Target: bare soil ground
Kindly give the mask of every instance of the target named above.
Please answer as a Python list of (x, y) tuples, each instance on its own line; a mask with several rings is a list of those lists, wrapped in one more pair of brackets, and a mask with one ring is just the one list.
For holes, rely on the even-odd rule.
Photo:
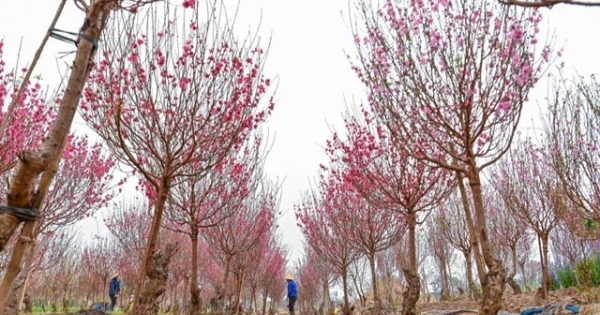
[[(581, 314), (600, 314), (600, 288), (584, 289), (569, 288), (550, 292), (548, 300), (542, 300), (536, 292), (529, 292), (518, 294), (505, 293), (502, 304), (502, 310), (512, 313), (519, 314), (522, 310), (550, 304), (565, 304), (569, 303), (581, 307)], [(478, 301), (464, 297), (460, 298), (454, 298), (447, 301), (442, 301), (430, 303), (418, 303), (418, 314), (445, 314), (440, 310), (476, 310), (478, 306)], [(466, 312), (463, 314), (470, 314)]]

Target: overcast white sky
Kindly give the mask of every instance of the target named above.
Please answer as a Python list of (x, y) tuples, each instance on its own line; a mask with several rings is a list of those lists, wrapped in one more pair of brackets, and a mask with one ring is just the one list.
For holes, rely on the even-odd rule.
[[(260, 33), (266, 38), (273, 35), (266, 68), (267, 75), (279, 77), (276, 109), (268, 124), (269, 133), (277, 135), (267, 163), (267, 171), (270, 176), (285, 178), (282, 200), (282, 210), (287, 211), (280, 224), (282, 228), (285, 242), (290, 245), (292, 259), (297, 259), (301, 253), (301, 235), (295, 223), (292, 207), (317, 173), (319, 164), (326, 161), (322, 147), (331, 134), (329, 124), (340, 128), (341, 114), (349, 99), (362, 97), (362, 89), (350, 68), (343, 51), (353, 53), (352, 35), (342, 15), (347, 16), (348, 0), (242, 0), (240, 16), (236, 25), (243, 30), (256, 29), (261, 21)], [(560, 5), (550, 10), (544, 9), (547, 18), (544, 23), (556, 28), (559, 44), (565, 43), (563, 60), (568, 69), (574, 69), (584, 75), (600, 72), (600, 8), (571, 7)], [(14, 1), (2, 0), (0, 15), (0, 36), (5, 42), (5, 56), (9, 65), (13, 64), (20, 40), (22, 40), (21, 65), (31, 59), (50, 23), (58, 4), (59, 0), (24, 0)], [(40, 73), (50, 85), (57, 77), (57, 56), (59, 52), (73, 50), (74, 46), (51, 39), (35, 72)], [(67, 6), (58, 24), (58, 28), (76, 32), (82, 23), (83, 16), (69, 0)], [(534, 98), (543, 98), (546, 89), (541, 85), (534, 94)], [(58, 60), (59, 63), (70, 63), (74, 55)], [(178, 5), (183, 1), (171, 0), (174, 5)]]

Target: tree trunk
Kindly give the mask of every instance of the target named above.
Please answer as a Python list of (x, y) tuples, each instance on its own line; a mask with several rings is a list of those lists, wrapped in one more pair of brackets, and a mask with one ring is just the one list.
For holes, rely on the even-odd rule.
[(325, 310), (329, 310), (331, 305), (330, 301), (330, 297), (329, 284), (328, 278), (325, 278), (323, 284), (323, 309)]
[[(82, 94), (83, 89), (91, 68), (96, 50), (93, 43), (87, 40), (80, 40), (69, 80), (55, 120), (51, 126), (47, 137), (36, 151), (20, 153), (16, 168), (10, 181), (9, 190), (7, 194), (7, 204), (13, 207), (39, 210), (54, 176), (53, 163), (57, 166)], [(20, 271), (23, 256), (33, 239), (36, 223), (35, 221), (27, 221), (22, 229), (21, 236), (15, 247), (8, 267), (0, 287), (0, 309), (3, 309), (10, 293), (12, 285)], [(83, 37), (90, 38), (97, 42), (111, 11), (106, 2), (98, 1), (90, 6), (82, 27), (80, 31)], [(8, 213), (0, 213), (0, 251), (4, 250), (6, 244), (20, 223), (15, 215)], [(44, 171), (44, 175), (36, 189), (34, 189), (37, 176)], [(37, 191), (34, 200), (34, 190)]]
[(346, 274), (348, 274), (347, 269), (346, 271), (344, 267), (344, 270), (342, 270), (342, 274), (343, 296), (344, 305), (343, 306), (343, 314), (348, 315), (352, 314), (351, 313), (349, 302), (348, 293), (348, 278), (347, 280), (348, 275)]
[(466, 280), (468, 288), (467, 287), (469, 298), (473, 298), (477, 295), (475, 291), (475, 286), (473, 278), (473, 274), (472, 270), (473, 266), (472, 257), (472, 252), (470, 251), (463, 251), (463, 255), (466, 263), (466, 271), (465, 269)]
[[(16, 293), (19, 297), (19, 308), (23, 303), (25, 297), (31, 275), (34, 271), (32, 267), (33, 260), (37, 253), (37, 249), (41, 247), (42, 248), (48, 243), (50, 239), (49, 235), (45, 234), (44, 237), (39, 244), (35, 244), (35, 243), (30, 246), (24, 261), (24, 268), (22, 274), (25, 279), (23, 284), (20, 289), (20, 293)], [(37, 239), (37, 235), (39, 234), (39, 230), (35, 232), (35, 239)]]
[(372, 289), (374, 305), (374, 309), (377, 313), (381, 312), (382, 308), (381, 297), (380, 299), (379, 292), (379, 288), (377, 276), (375, 266), (375, 253), (376, 252), (372, 251), (368, 253), (369, 266), (371, 275), (372, 283)]
[(264, 294), (263, 292), (262, 303), (262, 309), (261, 313), (262, 315), (266, 315), (267, 301), (267, 296), (266, 291)]
[[(458, 186), (462, 204), (465, 212), (465, 218), (469, 235), (469, 239), (473, 256), (477, 270), (478, 275), (480, 280), (485, 278), (485, 273), (484, 264), (482, 260), (482, 256), (480, 252), (479, 244), (477, 239), (478, 237), (473, 215), (471, 212), (471, 208), (468, 197), (463, 178), (463, 174), (457, 171), (456, 172), (457, 184)], [(456, 158), (456, 153), (453, 145), (451, 145), (450, 148), (452, 155), (452, 163), (454, 166), (458, 166), (458, 162)]]
[(416, 313), (415, 307), (420, 295), (420, 280), (417, 271), (417, 261), (416, 238), (415, 232), (417, 221), (415, 211), (409, 211), (407, 216), (408, 226), (408, 251), (409, 257), (408, 262), (408, 266), (403, 270), (407, 286), (403, 293), (403, 298), (402, 315), (415, 315)]
[(176, 253), (177, 249), (174, 244), (168, 244), (165, 249), (164, 252), (158, 251), (154, 253), (150, 260), (150, 267), (148, 270), (148, 280), (144, 290), (137, 300), (135, 309), (132, 311), (132, 315), (157, 315), (159, 311), (159, 299), (165, 291), (168, 278), (168, 267), (171, 257)]
[(539, 235), (542, 245), (542, 255), (541, 259), (542, 269), (542, 289), (543, 299), (546, 299), (548, 297), (548, 293), (551, 282), (548, 255), (549, 250), (548, 247), (548, 233), (543, 233)]
[(439, 268), (441, 284), (441, 288), (440, 299), (441, 301), (445, 301), (449, 299), (450, 297), (450, 291), (448, 275), (448, 270), (447, 266), (446, 257), (444, 257), (438, 256), (439, 262)]
[(469, 179), (469, 184), (471, 189), (475, 213), (476, 221), (477, 234), (481, 248), (483, 259), (488, 269), (484, 278), (480, 279), (482, 286), (483, 292), (479, 314), (482, 315), (496, 315), (500, 309), (502, 297), (504, 289), (506, 276), (505, 271), (500, 261), (493, 256), (492, 247), (488, 238), (485, 209), (483, 203), (483, 199), (479, 175), (479, 171), (474, 163), (470, 166), (471, 172)]
[(191, 229), (192, 261), (191, 276), (190, 283), (189, 287), (190, 287), (191, 308), (189, 314), (192, 315), (199, 315), (201, 312), (200, 298), (200, 294), (199, 289), (197, 284), (198, 282), (198, 227), (193, 225), (192, 225)]
[(3, 310), (2, 315), (19, 315), (18, 293), (22, 287), (25, 281), (25, 277), (21, 274), (14, 283), (13, 288)]
[(507, 275), (506, 280), (509, 285), (513, 291), (514, 294), (521, 294), (522, 292), (520, 286), (514, 280), (514, 276), (516, 275), (517, 271), (517, 258), (516, 247), (512, 245), (511, 249), (512, 261), (512, 269), (509, 275)]
[(416, 303), (418, 302), (420, 295), (420, 280), (418, 275), (415, 270), (411, 270), (411, 268), (404, 268), (403, 272), (405, 277), (407, 288), (404, 290), (403, 295), (402, 315), (416, 315)]
[(165, 205), (169, 192), (169, 182), (168, 178), (163, 177), (156, 188), (157, 192), (157, 199), (154, 208), (154, 213), (152, 217), (152, 222), (145, 250), (145, 253), (143, 258), (138, 276), (138, 283), (135, 290), (134, 297), (134, 301), (132, 307), (134, 314), (137, 310), (137, 301), (141, 300), (139, 295), (141, 292), (145, 284), (146, 276), (150, 278), (150, 271), (153, 263), (152, 258), (156, 249), (159, 232)]

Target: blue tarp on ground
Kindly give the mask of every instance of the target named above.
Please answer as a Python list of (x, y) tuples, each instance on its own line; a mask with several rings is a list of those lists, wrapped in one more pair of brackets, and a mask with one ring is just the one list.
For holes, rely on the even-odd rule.
[[(542, 314), (545, 310), (547, 311), (551, 309), (555, 309), (555, 313), (548, 313), (548, 312), (545, 314), (559, 314), (558, 311), (560, 311), (560, 305), (547, 305), (547, 306), (535, 308), (524, 310), (519, 314), (522, 315), (531, 315)], [(579, 307), (575, 306), (576, 305), (567, 304), (564, 308), (569, 311), (570, 311), (574, 314), (579, 314)]]

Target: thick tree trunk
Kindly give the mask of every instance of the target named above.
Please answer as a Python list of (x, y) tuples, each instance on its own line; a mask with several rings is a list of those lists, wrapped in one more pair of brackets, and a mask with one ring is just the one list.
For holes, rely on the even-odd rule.
[(469, 180), (475, 213), (476, 221), (477, 234), (481, 248), (483, 258), (488, 270), (485, 276), (481, 281), (483, 292), (479, 314), (482, 315), (496, 315), (500, 309), (502, 297), (505, 285), (505, 271), (500, 261), (493, 256), (491, 244), (488, 237), (485, 210), (483, 203), (483, 199), (480, 181), (479, 172), (476, 166), (472, 164)]
[[(69, 80), (55, 120), (51, 126), (48, 135), (38, 150), (31, 152), (23, 152), (19, 154), (19, 159), (12, 177), (7, 195), (7, 204), (16, 208), (40, 209), (55, 172), (74, 117), (79, 103), (84, 86), (90, 71), (96, 49), (91, 41), (81, 40), (79, 44)], [(0, 287), (0, 309), (4, 309), (5, 304), (11, 292), (12, 285), (21, 270), (22, 258), (34, 236), (36, 221), (28, 221), (24, 225)], [(85, 37), (97, 42), (111, 11), (107, 1), (97, 1), (89, 8), (81, 30), (81, 38)], [(19, 221), (14, 215), (7, 213), (0, 213), (0, 251), (2, 251), (19, 224)], [(36, 190), (34, 189), (38, 175), (45, 172)], [(36, 194), (34, 199), (34, 190)]]
[(18, 315), (19, 313), (18, 293), (22, 287), (25, 281), (25, 277), (22, 275), (17, 278), (18, 279), (14, 282), (13, 289), (10, 294), (10, 296), (6, 302), (2, 315)]
[(407, 218), (408, 224), (408, 255), (409, 253), (408, 266), (403, 270), (406, 281), (407, 287), (405, 291), (404, 289), (403, 296), (402, 315), (415, 315), (416, 313), (415, 307), (420, 295), (420, 280), (417, 271), (416, 237), (415, 232), (417, 222), (416, 215), (413, 211), (409, 211)]
[(137, 310), (137, 301), (141, 300), (139, 296), (146, 282), (146, 277), (150, 278), (150, 272), (153, 263), (152, 258), (154, 256), (157, 245), (158, 237), (160, 230), (164, 208), (169, 192), (169, 179), (164, 177), (163, 177), (156, 188), (157, 192), (157, 200), (155, 201), (154, 212), (152, 218), (151, 228), (149, 234), (144, 255), (138, 276), (138, 283), (135, 290), (134, 297), (134, 301), (132, 307), (134, 314)]
[(159, 308), (159, 299), (165, 291), (168, 278), (168, 267), (171, 257), (176, 253), (177, 249), (174, 244), (168, 244), (165, 249), (164, 252), (158, 251), (154, 253), (150, 261), (150, 267), (147, 274), (149, 278), (143, 292), (141, 294), (136, 302), (136, 308), (132, 311), (131, 315), (154, 315), (158, 314)]
[(413, 270), (409, 268), (405, 268), (403, 271), (407, 287), (405, 291), (404, 289), (403, 296), (402, 315), (416, 315), (416, 304), (420, 296), (420, 280), (418, 274)]

